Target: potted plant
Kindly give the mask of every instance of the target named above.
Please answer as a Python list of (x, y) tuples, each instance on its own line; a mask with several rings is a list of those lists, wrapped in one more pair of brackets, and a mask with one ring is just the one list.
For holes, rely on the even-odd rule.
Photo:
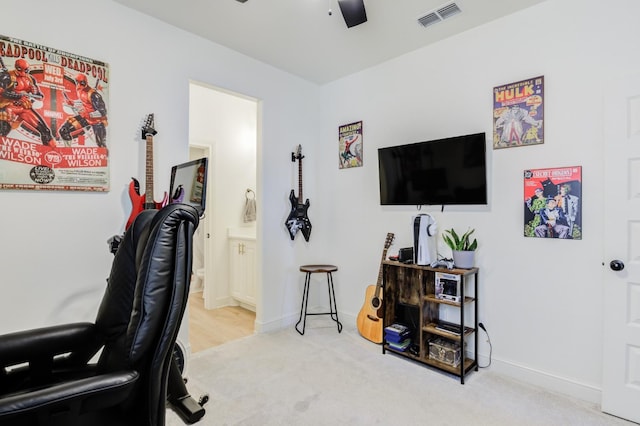
[(473, 229), (469, 229), (461, 236), (452, 228), (444, 231), (443, 236), (444, 241), (452, 250), (454, 265), (459, 268), (466, 269), (472, 268), (474, 265), (475, 250), (477, 249), (477, 241), (475, 238), (471, 241), (471, 236), (475, 230)]

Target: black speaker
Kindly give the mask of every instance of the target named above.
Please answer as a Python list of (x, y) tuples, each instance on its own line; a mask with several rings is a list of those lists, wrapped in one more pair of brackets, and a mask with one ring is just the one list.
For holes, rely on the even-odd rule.
[(414, 249), (413, 247), (410, 247), (406, 248), (400, 248), (399, 250), (398, 257), (398, 261), (405, 263), (413, 263), (414, 259)]
[(339, 6), (343, 16), (346, 24), (348, 28), (361, 24), (367, 21), (366, 11), (364, 5), (364, 0), (338, 0)]

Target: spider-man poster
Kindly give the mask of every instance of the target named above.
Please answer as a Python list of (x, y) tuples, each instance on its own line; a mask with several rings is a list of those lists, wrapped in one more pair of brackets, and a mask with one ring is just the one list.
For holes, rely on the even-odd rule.
[(109, 191), (108, 133), (107, 109), (109, 88), (109, 69), (106, 63), (26, 41), (0, 35), (0, 189), (33, 190)]
[(363, 122), (361, 121), (339, 126), (339, 169), (355, 167), (361, 167), (363, 164)]
[(581, 166), (541, 169), (524, 170), (524, 237), (530, 237), (568, 239), (582, 239), (582, 179)]

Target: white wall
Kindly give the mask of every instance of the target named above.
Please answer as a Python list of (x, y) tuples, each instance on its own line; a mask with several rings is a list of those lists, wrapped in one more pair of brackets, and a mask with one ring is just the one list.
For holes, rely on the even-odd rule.
[[(640, 3), (631, 0), (597, 1), (552, 0), (531, 8), (323, 87), (321, 140), (325, 148), (318, 152), (317, 168), (323, 171), (323, 185), (331, 190), (316, 193), (316, 205), (332, 206), (330, 213), (314, 224), (319, 231), (323, 227), (334, 248), (331, 258), (342, 266), (337, 286), (339, 307), (355, 316), (362, 304), (365, 286), (376, 282), (379, 258), (386, 232), (396, 232), (395, 250), (411, 245), (410, 222), (416, 208), (381, 207), (378, 200), (376, 148), (483, 131), (492, 139), (492, 87), (540, 75), (545, 75), (545, 144), (493, 151), (489, 142), (489, 207), (422, 208), (436, 218), (440, 229), (474, 227), (480, 243), (476, 261), (480, 269), (480, 320), (486, 325), (493, 343), (493, 367), (598, 402), (601, 383), (603, 260), (603, 150), (607, 147), (603, 135), (603, 79), (640, 68), (640, 56), (632, 54), (640, 48), (640, 29), (635, 21), (640, 12)], [(527, 169), (583, 165), (583, 240), (558, 241), (523, 237), (523, 171)], [(364, 120), (364, 168), (339, 170), (337, 159), (337, 126), (357, 120)], [(481, 363), (486, 364), (490, 349), (481, 334)]]
[[(272, 194), (269, 202), (273, 207), (259, 211), (265, 222), (279, 224), (288, 212), (287, 195), (291, 186), (289, 153), (304, 134), (309, 144), (314, 142), (317, 124), (317, 86), (133, 11), (109, 0), (92, 1), (90, 8), (81, 0), (59, 0), (48, 2), (27, 0), (3, 6), (4, 16), (24, 17), (24, 10), (36, 11), (24, 19), (5, 19), (2, 34), (104, 61), (110, 65), (109, 133), (111, 176), (111, 192), (103, 194), (0, 191), (3, 208), (0, 213), (2, 282), (0, 302), (0, 333), (61, 322), (94, 319), (112, 259), (107, 246), (107, 238), (122, 231), (131, 206), (126, 192), (131, 176), (144, 177), (144, 146), (139, 137), (139, 130), (145, 114), (155, 113), (158, 133), (154, 139), (156, 194), (168, 189), (170, 166), (188, 159), (188, 119), (189, 81), (197, 81), (256, 98), (262, 102), (262, 132), (258, 154), (262, 164), (258, 166), (259, 193)], [(298, 274), (291, 274), (304, 247), (291, 245), (283, 227), (276, 225), (261, 230), (260, 241), (271, 250), (260, 275), (265, 278), (264, 307), (256, 321), (278, 327), (281, 317), (295, 311), (299, 294), (286, 294), (297, 285)], [(283, 268), (282, 253), (287, 253)]]
[[(492, 335), (494, 368), (596, 401), (601, 382), (602, 307), (603, 163), (602, 100), (607, 76), (640, 70), (640, 29), (634, 19), (640, 14), (640, 5), (634, 0), (591, 1), (553, 0), (320, 88), (105, 0), (92, 1), (90, 12), (82, 0), (29, 1), (4, 5), (4, 16), (23, 16), (24, 10), (39, 10), (26, 20), (6, 19), (2, 33), (105, 61), (111, 65), (110, 134), (112, 190), (109, 194), (2, 192), (2, 294), (0, 300), (0, 332), (70, 320), (93, 319), (111, 260), (105, 240), (122, 230), (129, 208), (126, 192), (130, 177), (143, 175), (143, 145), (137, 138), (141, 120), (148, 112), (156, 112), (156, 185), (168, 180), (169, 166), (187, 158), (188, 122), (188, 81), (192, 79), (253, 97), (262, 101), (258, 155), (258, 194), (263, 194), (259, 234), (262, 290), (258, 321), (258, 331), (289, 325), (297, 317), (302, 279), (297, 267), (303, 263), (329, 262), (337, 264), (336, 289), (341, 318), (349, 326), (362, 304), (366, 285), (375, 283), (384, 236), (391, 231), (398, 236), (395, 248), (409, 245), (409, 223), (415, 209), (378, 205), (376, 147), (480, 131), (491, 133), (491, 89), (497, 85), (539, 75), (545, 75), (545, 145), (490, 151), (490, 206), (482, 208), (423, 209), (435, 216), (441, 227), (474, 227), (480, 240), (477, 263), (481, 268), (480, 317)], [(583, 239), (579, 241), (551, 241), (522, 238), (522, 171), (527, 168), (583, 165)], [(297, 187), (297, 173), (289, 158), (296, 144), (303, 144), (305, 196), (311, 199), (312, 242), (291, 241), (282, 224), (288, 213), (288, 190)], [(364, 120), (365, 167), (338, 171), (337, 129), (340, 124)], [(479, 352), (486, 357), (489, 347), (483, 342)]]

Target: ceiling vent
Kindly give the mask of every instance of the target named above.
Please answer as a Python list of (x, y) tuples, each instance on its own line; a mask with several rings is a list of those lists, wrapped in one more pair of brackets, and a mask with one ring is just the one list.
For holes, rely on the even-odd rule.
[(430, 12), (423, 16), (417, 19), (422, 26), (427, 27), (442, 21), (460, 13), (461, 13), (461, 10), (456, 3), (449, 3), (435, 10)]

